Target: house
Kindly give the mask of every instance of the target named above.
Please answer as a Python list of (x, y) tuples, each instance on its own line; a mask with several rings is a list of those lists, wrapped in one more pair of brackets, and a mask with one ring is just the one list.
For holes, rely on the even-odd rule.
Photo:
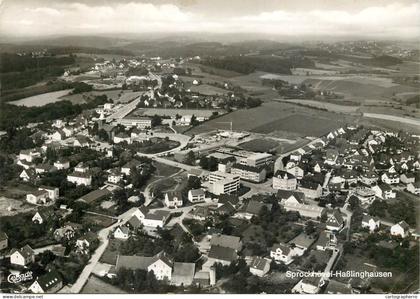
[(183, 203), (182, 194), (179, 192), (167, 192), (165, 195), (165, 197), (164, 202), (166, 207), (171, 208), (175, 208), (182, 207)]
[(413, 183), (409, 183), (407, 186), (407, 191), (411, 193), (416, 195), (420, 195), (420, 182), (417, 182)]
[(242, 242), (240, 241), (240, 237), (227, 235), (226, 235), (215, 234), (211, 236), (210, 245), (213, 246), (218, 246), (226, 248), (230, 248), (236, 251), (237, 252), (241, 250), (242, 246)]
[(58, 241), (67, 240), (71, 240), (75, 235), (75, 230), (72, 226), (68, 225), (64, 225), (63, 227), (57, 228), (54, 232), (54, 239)]
[(337, 150), (333, 149), (328, 149), (326, 152), (325, 160), (324, 163), (330, 165), (335, 165), (338, 157), (339, 156), (339, 152)]
[(312, 245), (315, 241), (315, 238), (303, 232), (288, 242), (288, 244), (292, 246), (292, 250), (294, 255), (297, 256), (302, 256)]
[(48, 198), (52, 201), (56, 201), (59, 197), (59, 188), (55, 187), (45, 186), (41, 186), (37, 189), (47, 191), (48, 193)]
[(321, 197), (322, 193), (322, 188), (320, 184), (307, 180), (302, 180), (301, 182), (301, 186), (298, 187), (298, 190), (304, 193), (306, 198), (313, 199), (315, 199)]
[(191, 210), (189, 214), (193, 219), (201, 221), (205, 221), (209, 216), (210, 212), (209, 213), (209, 208), (206, 206), (198, 206)]
[(376, 194), (374, 188), (360, 187), (361, 188), (357, 188), (353, 196), (352, 194), (350, 197), (354, 196), (358, 198), (363, 205), (372, 203), (375, 199)]
[(277, 243), (279, 244), (274, 244), (270, 250), (270, 257), (274, 259), (277, 262), (282, 262), (287, 265), (293, 262), (294, 253), (293, 252), (291, 248), (287, 245), (282, 243)]
[(175, 262), (173, 268), (173, 272), (171, 278), (171, 284), (177, 286), (189, 286), (193, 284), (194, 277), (195, 273), (195, 264), (193, 263), (187, 263)]
[(415, 178), (416, 180), (415, 174), (411, 173), (405, 173), (400, 176), (400, 181), (405, 184), (415, 183)]
[(77, 164), (74, 169), (75, 172), (86, 173), (89, 171), (89, 166), (86, 164), (82, 162), (81, 162)]
[(121, 269), (136, 270), (143, 270), (149, 272), (153, 271), (153, 272), (157, 280), (166, 280), (170, 281), (172, 276), (172, 270), (173, 264), (172, 259), (165, 254), (166, 253), (161, 252), (156, 255), (151, 257), (139, 256), (130, 256), (118, 255), (115, 268), (117, 272)]
[(47, 221), (56, 217), (53, 208), (49, 207), (47, 208), (39, 208), (38, 210), (32, 218), (32, 222), (39, 224), (45, 223)]
[(8, 237), (6, 233), (2, 232), (0, 232), (0, 251), (7, 248), (8, 246)]
[(305, 194), (301, 192), (295, 191), (279, 190), (277, 193), (277, 197), (280, 202), (284, 205), (297, 204), (304, 204)]
[(26, 195), (26, 201), (29, 203), (37, 205), (44, 205), (48, 203), (49, 201), (48, 191), (44, 190), (36, 190)]
[(278, 170), (273, 177), (273, 189), (282, 190), (295, 190), (297, 187), (297, 180), (295, 176), (287, 172), (280, 170)]
[(54, 132), (51, 136), (51, 139), (55, 141), (61, 141), (65, 139), (66, 139), (66, 135), (64, 131), (62, 129), (58, 129), (58, 130)]
[(92, 232), (89, 231), (84, 235), (80, 237), (76, 240), (76, 244), (75, 244), (77, 251), (83, 252), (87, 252), (98, 240), (97, 237), (97, 235)]
[(154, 210), (151, 212), (147, 213), (145, 217), (142, 221), (142, 224), (147, 227), (153, 227), (155, 228), (164, 226), (168, 220), (170, 216), (170, 212), (169, 211), (161, 210)]
[(261, 277), (262, 277), (269, 272), (271, 263), (271, 259), (267, 258), (257, 257), (253, 257), (249, 265), (249, 269), (250, 273), (256, 276)]
[(390, 184), (388, 185), (394, 184), (398, 184), (400, 179), (398, 173), (395, 173), (387, 172), (381, 175), (381, 181), (385, 183), (386, 184)]
[(90, 186), (92, 182), (92, 176), (89, 174), (81, 172), (74, 172), (72, 173), (67, 175), (67, 181), (68, 181), (77, 185), (83, 185)]
[(377, 183), (377, 182), (379, 178), (377, 174), (373, 171), (366, 171), (361, 174), (360, 173), (359, 179), (360, 177), (360, 182), (366, 185), (370, 186)]
[(34, 169), (37, 175), (38, 174), (42, 174), (52, 172), (57, 170), (54, 166), (47, 164), (39, 164), (35, 166)]
[(303, 168), (302, 168), (298, 165), (293, 162), (288, 162), (286, 165), (286, 172), (290, 173), (291, 174), (297, 179), (299, 180), (303, 178), (304, 172)]
[(59, 273), (57, 271), (53, 270), (41, 276), (40, 276), (30, 285), (29, 290), (33, 293), (55, 293), (59, 291), (63, 286), (63, 282), (61, 277)]
[(31, 263), (34, 263), (35, 259), (35, 254), (33, 250), (29, 245), (26, 245), (20, 249), (12, 249), (10, 256), (10, 262), (12, 265), (25, 266), (26, 266)]
[(230, 265), (233, 261), (237, 260), (237, 253), (235, 249), (214, 245), (215, 246), (211, 246), (208, 254), (208, 258), (207, 262), (203, 265), (203, 268), (209, 268), (215, 264), (216, 263), (220, 263), (223, 265)]
[(244, 180), (253, 182), (258, 183), (265, 181), (267, 172), (265, 168), (266, 167), (259, 166), (261, 167), (251, 166), (237, 163), (231, 166), (231, 174), (239, 176), (240, 178)]
[(390, 228), (390, 231), (391, 235), (395, 236), (399, 236), (403, 238), (407, 237), (408, 236), (410, 232), (409, 229), (409, 225), (404, 221), (400, 221), (400, 222), (394, 225)]
[(119, 183), (123, 178), (123, 174), (117, 169), (112, 169), (108, 175), (108, 182), (115, 184)]
[(129, 238), (130, 232), (129, 228), (126, 226), (118, 226), (115, 230), (113, 234), (114, 238), (117, 239), (127, 240)]
[(40, 150), (35, 148), (36, 149), (32, 149), (22, 150), (20, 151), (18, 159), (20, 160), (24, 160), (28, 162), (33, 162), (34, 159), (42, 157), (41, 156), (41, 152)]
[(73, 146), (78, 147), (89, 147), (92, 143), (92, 142), (87, 136), (81, 135), (77, 135), (79, 136), (76, 136), (74, 141)]
[(125, 142), (128, 144), (131, 144), (131, 138), (128, 134), (124, 133), (118, 133), (118, 134), (114, 136), (113, 141), (116, 144), (120, 143)]
[(376, 185), (371, 188), (375, 193), (375, 196), (380, 198), (383, 199), (391, 199), (396, 198), (396, 193), (389, 185), (383, 184), (379, 184), (381, 185)]
[(254, 216), (258, 216), (265, 207), (268, 211), (271, 211), (272, 207), (272, 205), (267, 203), (260, 202), (255, 200), (250, 200), (247, 204), (242, 207), (240, 211), (236, 214), (237, 217), (242, 218), (249, 220)]
[(332, 214), (328, 217), (326, 224), (326, 228), (331, 231), (337, 231), (341, 230), (344, 226), (345, 221), (344, 220), (339, 210), (334, 210)]
[(338, 243), (337, 239), (334, 233), (329, 231), (321, 231), (318, 237), (318, 240), (315, 242), (314, 247), (318, 250), (323, 251), (328, 250), (326, 249), (332, 250), (335, 248)]
[(191, 189), (193, 190), (189, 190), (188, 195), (188, 200), (192, 203), (196, 203), (205, 201), (205, 193), (203, 189)]
[(323, 278), (319, 276), (309, 276), (311, 277), (306, 277), (299, 281), (298, 284), (293, 287), (292, 292), (292, 293), (307, 294), (318, 294), (321, 288), (325, 283)]
[(379, 218), (364, 214), (362, 220), (361, 226), (364, 228), (368, 228), (370, 232), (374, 232), (376, 230), (380, 227), (380, 222)]
[(28, 162), (25, 160), (18, 160), (16, 164), (23, 167), (25, 171), (26, 170), (34, 168), (34, 163), (30, 162)]
[(134, 216), (140, 220), (146, 219), (145, 218), (148, 213), (149, 213), (149, 209), (146, 206), (142, 205), (142, 206), (138, 208), (134, 211), (133, 216), (134, 218)]
[(287, 202), (283, 205), (286, 211), (293, 211), (297, 212), (301, 215), (300, 216), (309, 218), (318, 219), (322, 217), (326, 210), (323, 208), (316, 205), (303, 204), (299, 203), (289, 203)]
[(54, 165), (54, 168), (55, 166), (57, 170), (61, 170), (70, 168), (70, 164), (69, 160), (65, 159), (60, 159), (56, 161), (55, 161), (53, 165)]
[(122, 173), (128, 176), (131, 174), (131, 169), (137, 169), (141, 167), (142, 163), (139, 161), (134, 159), (128, 162), (124, 165), (121, 168), (121, 173)]
[(25, 169), (21, 172), (19, 176), (23, 181), (27, 182), (34, 181), (36, 180), (38, 176), (34, 169), (30, 168), (31, 169)]

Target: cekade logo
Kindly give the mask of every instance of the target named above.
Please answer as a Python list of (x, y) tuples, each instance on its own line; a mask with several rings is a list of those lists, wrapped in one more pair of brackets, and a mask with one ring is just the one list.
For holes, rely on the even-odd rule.
[(17, 283), (28, 281), (33, 279), (32, 271), (28, 271), (28, 272), (20, 274), (10, 274), (7, 278), (8, 282), (16, 284)]

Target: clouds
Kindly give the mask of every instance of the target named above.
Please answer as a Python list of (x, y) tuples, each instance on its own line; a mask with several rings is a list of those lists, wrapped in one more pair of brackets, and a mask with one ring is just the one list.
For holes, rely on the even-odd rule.
[[(0, 15), (0, 32), (7, 35), (36, 36), (51, 34), (85, 34), (118, 33), (177, 32), (217, 32), (260, 33), (276, 35), (311, 36), (361, 36), (392, 38), (397, 37), (419, 37), (420, 4), (416, 2), (412, 3), (397, 3), (382, 5), (372, 5), (358, 10), (332, 9), (289, 10), (285, 8), (243, 13), (242, 15), (224, 13), (219, 16), (206, 14), (206, 10), (189, 10), (189, 6), (181, 6), (165, 2), (158, 4), (142, 2), (128, 2), (106, 5), (102, 2), (97, 4), (88, 4), (76, 2), (34, 2), (28, 1), (23, 4), (15, 3), (21, 1), (3, 3)], [(224, 10), (224, 6), (220, 4), (220, 10)]]

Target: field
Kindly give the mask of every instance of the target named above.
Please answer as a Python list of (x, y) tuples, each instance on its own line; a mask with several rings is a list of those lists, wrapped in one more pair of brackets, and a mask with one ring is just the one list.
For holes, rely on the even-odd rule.
[(82, 294), (121, 294), (126, 293), (126, 292), (100, 279), (93, 275), (91, 275), (88, 280), (86, 284), (81, 291)]
[(280, 143), (276, 141), (271, 139), (267, 139), (259, 138), (260, 139), (255, 139), (239, 144), (238, 146), (246, 150), (258, 152), (267, 152), (273, 150), (275, 150), (278, 146), (279, 148)]
[(138, 94), (141, 94), (141, 92), (136, 92), (117, 90), (108, 90), (104, 91), (94, 91), (77, 94), (63, 96), (62, 99), (68, 100), (72, 102), (73, 103), (85, 103), (88, 98), (91, 97), (103, 95), (106, 95), (108, 99), (112, 99), (115, 103), (121, 102), (125, 102), (130, 100)]
[(46, 93), (41, 94), (21, 99), (16, 101), (10, 102), (11, 103), (15, 105), (22, 106), (33, 107), (42, 106), (47, 104), (56, 102), (64, 100), (63, 96), (67, 95), (70, 93), (71, 89), (66, 89), (68, 90), (64, 90)]
[(354, 117), (330, 112), (315, 110), (310, 108), (297, 106), (289, 103), (281, 102), (267, 102), (259, 107), (245, 110), (239, 110), (213, 120), (208, 121), (188, 131), (188, 134), (197, 134), (207, 132), (218, 129), (226, 129), (226, 122), (233, 122), (233, 130), (244, 131), (249, 131), (257, 133), (271, 134), (281, 138), (295, 138), (301, 136), (318, 136), (326, 133), (330, 130), (341, 126), (345, 123), (352, 123)]
[(115, 265), (116, 261), (121, 245), (124, 241), (119, 240), (115, 239), (110, 239), (110, 240), (106, 249), (100, 259), (100, 262), (108, 264)]
[(283, 100), (290, 103), (297, 103), (309, 106), (314, 107), (325, 109), (329, 111), (337, 112), (348, 113), (356, 112), (359, 108), (359, 106), (351, 106), (341, 105), (327, 102), (323, 102), (312, 100), (308, 100), (295, 99), (291, 100)]
[(206, 84), (202, 84), (200, 85), (194, 85), (190, 87), (190, 90), (193, 92), (197, 92), (204, 95), (222, 95), (227, 94), (228, 90), (217, 87), (210, 85)]

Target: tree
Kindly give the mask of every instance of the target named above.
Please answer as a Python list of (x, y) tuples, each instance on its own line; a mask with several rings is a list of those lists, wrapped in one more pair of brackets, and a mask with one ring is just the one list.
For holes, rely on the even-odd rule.
[(218, 166), (218, 161), (215, 157), (211, 156), (208, 161), (208, 168), (210, 171), (214, 171), (217, 170)]
[(202, 156), (200, 159), (199, 166), (200, 164), (200, 167), (206, 170), (208, 169), (208, 158), (206, 156)]
[(353, 211), (360, 206), (360, 202), (359, 198), (358, 198), (355, 196), (351, 196), (349, 199), (350, 210), (351, 209)]
[(196, 158), (194, 153), (193, 151), (189, 151), (184, 159), (184, 163), (190, 165), (194, 165), (195, 163)]
[(195, 126), (196, 126), (200, 123), (199, 122), (194, 114), (193, 114), (191, 118), (190, 125)]
[(188, 179), (187, 189), (189, 190), (192, 189), (197, 189), (201, 187), (201, 179), (198, 177), (194, 176), (190, 176)]
[(155, 114), (155, 116), (154, 114), (151, 118), (151, 126), (154, 127), (158, 126), (162, 124), (162, 120), (161, 116)]
[(315, 226), (313, 221), (308, 221), (306, 224), (305, 229), (305, 233), (308, 235), (310, 235), (314, 233), (315, 231)]

